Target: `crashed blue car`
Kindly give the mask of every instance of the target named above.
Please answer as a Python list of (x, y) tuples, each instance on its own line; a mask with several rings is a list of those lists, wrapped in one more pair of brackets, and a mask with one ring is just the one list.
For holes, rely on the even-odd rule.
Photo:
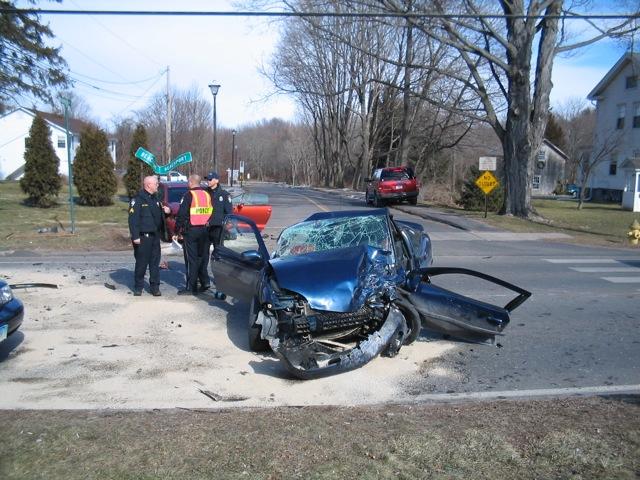
[[(246, 217), (230, 215), (225, 218), (223, 241), (211, 265), (218, 289), (251, 305), (248, 323), (249, 347), (255, 351), (272, 350), (292, 375), (302, 379), (312, 379), (355, 369), (364, 365), (379, 355), (394, 357), (402, 346), (412, 343), (419, 335), (422, 327), (469, 341), (488, 341), (501, 334), (510, 321), (510, 312), (530, 297), (530, 292), (491, 276), (461, 268), (432, 267), (431, 241), (421, 225), (394, 219), (386, 209), (317, 213), (283, 230), (279, 237), (275, 250), (270, 256), (255, 224)], [(431, 282), (435, 276), (459, 273), (480, 278), (514, 291), (518, 295), (504, 307), (488, 304), (436, 286)]]

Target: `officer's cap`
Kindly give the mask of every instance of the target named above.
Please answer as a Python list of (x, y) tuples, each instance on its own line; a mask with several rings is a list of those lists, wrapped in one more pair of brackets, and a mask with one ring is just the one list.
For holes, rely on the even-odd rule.
[(206, 177), (205, 175), (205, 180), (219, 179), (220, 178), (218, 173), (214, 171), (211, 171)]

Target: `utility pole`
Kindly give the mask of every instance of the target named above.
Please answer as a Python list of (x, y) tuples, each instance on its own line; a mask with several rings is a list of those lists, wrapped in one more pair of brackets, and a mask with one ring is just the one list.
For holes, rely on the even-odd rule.
[(166, 94), (167, 102), (167, 107), (166, 130), (166, 159), (165, 163), (170, 163), (172, 156), (171, 130), (172, 114), (172, 102), (170, 88), (170, 68), (168, 65), (166, 70), (167, 78)]
[(71, 234), (75, 233), (75, 218), (74, 213), (73, 190), (73, 178), (71, 158), (71, 138), (69, 130), (69, 122), (68, 115), (71, 105), (71, 101), (69, 98), (60, 96), (61, 102), (64, 106), (64, 114), (66, 137), (66, 143), (68, 167), (68, 180), (69, 200), (70, 210)]

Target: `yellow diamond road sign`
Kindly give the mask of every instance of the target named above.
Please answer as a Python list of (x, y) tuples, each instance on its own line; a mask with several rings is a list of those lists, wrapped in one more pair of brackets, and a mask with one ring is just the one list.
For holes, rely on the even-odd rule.
[(489, 171), (484, 171), (478, 178), (474, 183), (487, 195), (495, 188), (499, 185), (499, 183), (495, 176)]

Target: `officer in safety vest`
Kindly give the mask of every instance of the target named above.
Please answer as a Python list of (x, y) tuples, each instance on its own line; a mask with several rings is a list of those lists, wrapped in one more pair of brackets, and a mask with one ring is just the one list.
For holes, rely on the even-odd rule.
[[(178, 295), (194, 295), (210, 288), (210, 280), (207, 270), (208, 258), (210, 246), (207, 224), (213, 212), (213, 208), (211, 198), (208, 192), (202, 189), (200, 185), (201, 177), (195, 174), (188, 177), (188, 184), (189, 190), (183, 195), (176, 220), (176, 231), (184, 237), (183, 247), (185, 252), (185, 264), (187, 271), (187, 284), (185, 289), (178, 291)], [(198, 280), (201, 284), (198, 291)]]

